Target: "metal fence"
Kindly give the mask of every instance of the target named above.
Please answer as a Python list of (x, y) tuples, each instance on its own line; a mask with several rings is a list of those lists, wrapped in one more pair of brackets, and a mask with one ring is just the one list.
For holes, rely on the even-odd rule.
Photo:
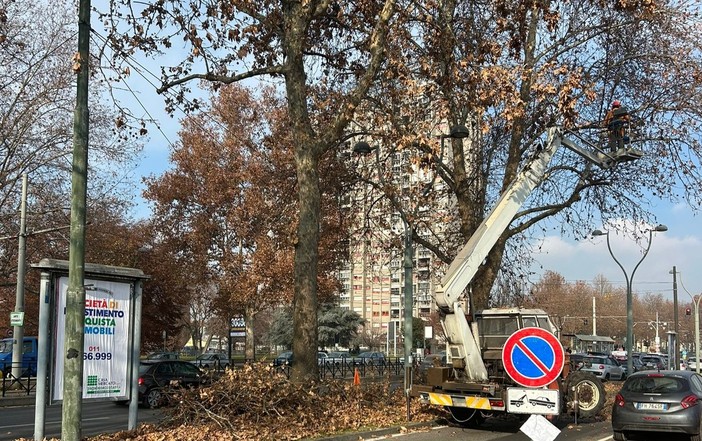
[(15, 364), (8, 362), (4, 362), (0, 371), (2, 373), (1, 392), (1, 396), (6, 397), (9, 393), (13, 396), (29, 395), (33, 393), (36, 386), (36, 374), (30, 369), (23, 369), (22, 373), (19, 377), (13, 376), (13, 368)]
[[(383, 361), (377, 361), (365, 363), (361, 361), (351, 359), (343, 361), (323, 361), (319, 363), (319, 373), (320, 379), (353, 379), (357, 370), (360, 377), (370, 377), (374, 378), (395, 377), (404, 375), (404, 358), (398, 357), (394, 358), (388, 358)], [(29, 395), (35, 392), (36, 384), (36, 378), (33, 372), (27, 370), (18, 378), (12, 375), (11, 363), (1, 366), (4, 373), (1, 384), (1, 397), (24, 395)], [(204, 371), (216, 377), (224, 373), (229, 367), (217, 362), (215, 365)], [(288, 363), (282, 365), (272, 366), (274, 372), (285, 374), (289, 379), (291, 367)], [(252, 364), (263, 368), (273, 365), (270, 361), (257, 361)], [(240, 362), (240, 366), (247, 362)], [(231, 365), (236, 368), (236, 364)]]
[[(366, 363), (356, 360), (347, 360), (335, 362), (331, 361), (321, 361), (319, 364), (319, 371), (320, 379), (336, 379), (353, 378), (356, 372), (362, 377), (382, 377), (399, 376), (404, 374), (404, 359), (400, 358), (389, 358), (382, 361), (377, 361)], [(285, 363), (284, 365), (274, 366), (275, 371), (285, 374), (289, 379), (291, 366)]]

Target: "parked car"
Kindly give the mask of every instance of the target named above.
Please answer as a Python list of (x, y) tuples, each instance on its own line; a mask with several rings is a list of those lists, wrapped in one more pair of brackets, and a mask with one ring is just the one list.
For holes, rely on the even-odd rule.
[(353, 359), (353, 363), (356, 365), (381, 365), (385, 363), (386, 359), (384, 353), (380, 352), (370, 351), (362, 352)]
[(672, 433), (682, 433), (690, 435), (693, 440), (699, 440), (701, 435), (702, 415), (702, 376), (691, 371), (643, 371), (631, 375), (624, 383), (620, 391), (615, 398), (612, 411), (612, 420), (613, 438), (618, 441), (629, 439), (632, 434), (638, 432), (660, 432), (656, 438), (663, 438)]
[(340, 365), (347, 363), (351, 361), (351, 356), (349, 352), (341, 351), (333, 351), (328, 353), (325, 360), (325, 364), (329, 364)]
[(146, 360), (172, 360), (179, 359), (179, 355), (178, 353), (170, 352), (151, 352), (153, 353), (149, 353), (146, 357)]
[(690, 371), (696, 371), (696, 363), (697, 365), (696, 357), (688, 357), (686, 361), (686, 369)]
[(196, 366), (189, 362), (177, 360), (149, 361), (145, 360), (141, 362), (139, 370), (138, 387), (139, 402), (145, 406), (152, 408), (159, 407), (168, 404), (168, 398), (174, 387), (197, 387), (208, 382), (207, 376)]
[(215, 368), (217, 369), (224, 368), (228, 368), (230, 364), (228, 357), (224, 354), (211, 352), (207, 352), (199, 356), (194, 360), (191, 363), (200, 368), (205, 369)]
[(583, 364), (580, 370), (592, 373), (603, 381), (616, 380), (623, 380), (626, 376), (626, 369), (621, 366), (614, 358), (606, 356), (586, 356), (581, 359)]
[(663, 358), (657, 355), (642, 355), (640, 358), (642, 365), (641, 369), (639, 369), (643, 371), (648, 370), (663, 370), (666, 368), (666, 364), (663, 359)]
[[(293, 361), (293, 351), (286, 351), (279, 354), (273, 361), (273, 365), (275, 366), (292, 365)], [(328, 354), (322, 351), (318, 351), (317, 356), (317, 360), (319, 365), (324, 365), (326, 360), (328, 359)]]
[(575, 370), (579, 370), (583, 365), (583, 358), (584, 358), (588, 356), (587, 354), (577, 353), (572, 353), (574, 354), (569, 354), (570, 363), (573, 369)]
[(643, 364), (641, 361), (640, 357), (633, 357), (632, 359), (632, 363), (633, 371), (636, 372), (640, 371), (643, 366)]
[(293, 355), (292, 351), (287, 351), (280, 353), (273, 361), (273, 365), (276, 366), (291, 365), (293, 361)]

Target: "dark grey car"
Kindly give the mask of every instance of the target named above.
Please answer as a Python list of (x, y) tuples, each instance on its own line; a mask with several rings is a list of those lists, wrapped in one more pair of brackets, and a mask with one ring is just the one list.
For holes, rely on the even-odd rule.
[(139, 402), (148, 407), (155, 408), (167, 404), (169, 396), (175, 387), (196, 387), (207, 383), (208, 379), (199, 368), (188, 362), (176, 360), (164, 360), (160, 361), (142, 361), (139, 368), (138, 389)]
[(666, 364), (661, 356), (655, 355), (642, 355), (640, 358), (642, 365), (640, 370), (662, 370), (666, 368)]
[(385, 355), (381, 352), (371, 351), (361, 353), (352, 360), (355, 365), (373, 365), (377, 366), (384, 365), (386, 361)]
[(700, 441), (702, 417), (702, 376), (690, 371), (669, 371), (643, 371), (632, 374), (624, 383), (620, 391), (615, 398), (612, 413), (613, 440), (622, 441), (628, 439), (633, 432), (650, 432), (673, 433), (689, 434), (692, 441)]

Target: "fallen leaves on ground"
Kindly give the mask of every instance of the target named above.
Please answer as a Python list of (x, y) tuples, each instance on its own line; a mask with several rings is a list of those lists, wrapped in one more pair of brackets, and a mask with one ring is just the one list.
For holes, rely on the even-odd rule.
[[(407, 401), (401, 387), (391, 391), (389, 380), (381, 378), (364, 378), (361, 385), (354, 386), (349, 380), (337, 380), (326, 382), (291, 383), (286, 377), (267, 368), (246, 366), (241, 369), (228, 370), (225, 375), (207, 387), (181, 391), (172, 397), (178, 403), (165, 409), (165, 420), (157, 426), (143, 425), (134, 431), (127, 431), (85, 438), (90, 441), (154, 441), (177, 440), (181, 441), (280, 440), (296, 440), (318, 436), (383, 427), (400, 426), (407, 423)], [(412, 421), (431, 421), (445, 415), (440, 408), (421, 404), (415, 398), (409, 403)]]
[[(407, 422), (407, 400), (401, 388), (391, 389), (389, 381), (383, 378), (364, 378), (358, 387), (347, 380), (336, 380), (325, 382), (292, 383), (284, 376), (268, 368), (262, 369), (248, 365), (240, 369), (228, 370), (224, 376), (207, 387), (180, 391), (173, 395), (176, 404), (164, 409), (165, 419), (160, 425), (142, 425), (136, 430), (84, 438), (88, 441), (223, 441), (296, 440), (340, 433), (386, 427), (403, 427)], [(440, 407), (420, 404), (415, 398), (410, 403), (411, 422), (431, 421), (448, 416)], [(610, 420), (612, 403), (622, 384), (605, 382), (606, 403), (597, 420)]]

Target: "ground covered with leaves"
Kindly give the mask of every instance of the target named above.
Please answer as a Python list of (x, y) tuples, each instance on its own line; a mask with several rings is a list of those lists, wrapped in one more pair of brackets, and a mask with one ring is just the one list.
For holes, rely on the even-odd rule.
[[(358, 386), (347, 379), (318, 383), (294, 384), (283, 375), (266, 368), (262, 369), (246, 366), (241, 369), (228, 370), (225, 375), (207, 387), (177, 392), (172, 395), (173, 403), (164, 410), (164, 419), (159, 425), (143, 425), (134, 431), (126, 431), (86, 438), (90, 441), (155, 441), (178, 440), (182, 441), (279, 440), (298, 440), (348, 432), (406, 425), (407, 421), (407, 401), (401, 388), (391, 389), (389, 379), (380, 377), (364, 377)], [(410, 403), (411, 422), (430, 421), (447, 418), (447, 414), (437, 406), (422, 405), (414, 398)], [(606, 403), (597, 420), (609, 419), (614, 398), (620, 387), (620, 383), (605, 383)]]
[[(143, 425), (134, 431), (127, 431), (87, 438), (91, 441), (153, 441), (170, 440), (193, 441), (265, 440), (295, 440), (339, 433), (385, 427), (400, 426), (407, 423), (407, 402), (401, 387), (392, 392), (387, 378), (362, 378), (360, 385), (355, 385), (348, 379), (318, 383), (294, 384), (283, 375), (270, 370), (246, 366), (241, 369), (228, 370), (225, 375), (208, 386), (175, 394), (172, 399), (178, 402), (164, 409), (164, 420), (158, 425)], [(440, 408), (420, 404), (414, 399), (409, 402), (412, 421), (432, 421), (446, 416)]]

